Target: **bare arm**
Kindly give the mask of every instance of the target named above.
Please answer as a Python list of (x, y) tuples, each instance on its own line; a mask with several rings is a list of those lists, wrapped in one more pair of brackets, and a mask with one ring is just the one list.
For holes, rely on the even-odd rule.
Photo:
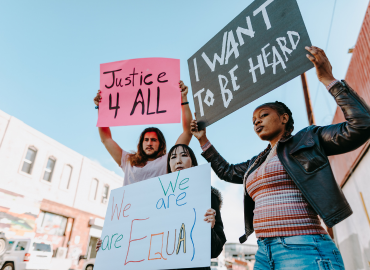
[[(99, 127), (99, 133), (101, 140), (105, 147), (116, 162), (119, 166), (121, 165), (122, 151), (121, 147), (115, 142), (112, 138), (111, 132), (109, 127)], [(96, 97), (94, 99), (94, 103), (98, 106), (101, 100), (100, 90), (99, 90)]]
[(116, 162), (119, 166), (121, 165), (122, 151), (121, 147), (112, 139), (111, 132), (109, 127), (99, 127), (99, 132), (101, 140), (105, 147)]
[[(183, 132), (179, 137), (176, 142), (176, 144), (184, 144), (189, 145), (190, 141), (192, 137), (192, 134), (190, 130), (190, 124), (192, 120), (192, 114), (190, 110), (189, 104), (187, 104), (181, 106), (182, 112), (182, 118)], [(188, 102), (187, 98), (188, 88), (182, 81), (179, 81), (179, 86), (181, 90), (181, 103)]]

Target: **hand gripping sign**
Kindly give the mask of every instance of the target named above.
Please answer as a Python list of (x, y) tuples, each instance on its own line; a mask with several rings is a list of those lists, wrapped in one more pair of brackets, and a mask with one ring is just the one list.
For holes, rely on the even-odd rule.
[(211, 225), (203, 220), (205, 212), (211, 207), (211, 173), (210, 163), (143, 181), (116, 189), (111, 192), (101, 237), (102, 241), (101, 247), (97, 254), (94, 270), (119, 269), (148, 270), (202, 267), (210, 267)]
[(151, 124), (174, 123), (180, 123), (181, 119), (181, 95), (179, 87), (180, 73), (180, 60), (176, 59), (162, 58), (144, 58), (140, 59), (134, 59), (102, 64), (100, 66), (100, 87), (102, 100), (99, 106), (99, 113), (97, 125), (99, 127)]
[(191, 80), (192, 90), (194, 94), (194, 103), (198, 119), (198, 124), (200, 129), (215, 122), (310, 69), (314, 66), (306, 57), (305, 46), (312, 46), (296, 0), (255, 0), (188, 60), (189, 71)]

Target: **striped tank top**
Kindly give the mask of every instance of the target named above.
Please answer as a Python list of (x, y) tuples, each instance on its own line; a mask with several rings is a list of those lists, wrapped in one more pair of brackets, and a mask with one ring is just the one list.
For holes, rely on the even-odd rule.
[(253, 224), (255, 229), (256, 237), (268, 237), (289, 236), (315, 234), (328, 234), (321, 225), (317, 214), (306, 200), (301, 192), (287, 173), (276, 154), (267, 163), (263, 173), (263, 164), (249, 175), (246, 181), (246, 188), (248, 193), (255, 203), (254, 216)]

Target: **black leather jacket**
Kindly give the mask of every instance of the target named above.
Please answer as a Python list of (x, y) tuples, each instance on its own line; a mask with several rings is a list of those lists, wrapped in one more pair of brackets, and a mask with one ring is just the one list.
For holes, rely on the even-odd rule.
[[(370, 137), (370, 108), (366, 103), (346, 82), (342, 81), (334, 85), (329, 91), (345, 115), (346, 122), (325, 126), (310, 126), (303, 129), (293, 136), (279, 142), (277, 148), (277, 154), (282, 165), (310, 204), (328, 227), (332, 227), (352, 214), (352, 210), (334, 177), (329, 161), (327, 156), (342, 154), (354, 150), (366, 142)], [(244, 175), (248, 169), (253, 164), (257, 157), (239, 164), (229, 164), (212, 146), (201, 154), (210, 162), (213, 169), (220, 179), (237, 184), (243, 184)], [(245, 242), (248, 236), (253, 233), (253, 212), (255, 204), (244, 188), (244, 206), (245, 234), (239, 239), (241, 243)], [(261, 160), (250, 170), (249, 174), (259, 167), (266, 158), (270, 151), (266, 152)]]

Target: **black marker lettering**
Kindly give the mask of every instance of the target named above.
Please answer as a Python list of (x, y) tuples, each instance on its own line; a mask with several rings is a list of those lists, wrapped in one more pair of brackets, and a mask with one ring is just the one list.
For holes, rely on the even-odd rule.
[(123, 87), (123, 85), (121, 85), (122, 78), (119, 79), (119, 84), (118, 81), (118, 77), (116, 80), (116, 86), (119, 87), (117, 86)]
[(147, 115), (155, 114), (155, 112), (149, 112), (150, 102), (150, 88), (148, 88), (148, 96), (147, 111)]
[(115, 72), (121, 71), (123, 69), (117, 69), (119, 70), (107, 71), (102, 74), (106, 74), (111, 73), (113, 74), (113, 78), (112, 83), (110, 86), (105, 85), (106, 88), (109, 89), (113, 87), (115, 82)]
[(153, 75), (151, 74), (149, 74), (145, 76), (144, 79), (144, 84), (149, 85), (150, 85), (154, 82), (151, 81), (149, 82), (146, 82), (146, 79), (151, 76)]
[(142, 84), (142, 73), (141, 71), (140, 82), (140, 87)]
[[(135, 112), (136, 106), (139, 104), (137, 103), (141, 103), (142, 107), (142, 112), (141, 114), (143, 115), (145, 111), (145, 107), (143, 95), (141, 89), (139, 89), (139, 90), (136, 97), (135, 102), (134, 104), (131, 112), (130, 115), (134, 115), (132, 114)], [(138, 102), (138, 98), (140, 94), (142, 100), (141, 101), (139, 100)]]
[(157, 108), (156, 112), (157, 114), (161, 113), (165, 113), (167, 111), (165, 110), (159, 111), (160, 94), (160, 87), (157, 87)]
[(131, 80), (130, 77), (126, 77), (125, 80), (130, 81), (126, 84), (124, 85), (128, 86), (127, 85), (131, 84)]
[(134, 76), (139, 74), (137, 73), (135, 73), (135, 68), (133, 69), (133, 73), (128, 75), (132, 75), (132, 84), (134, 87)]
[(166, 74), (167, 73), (163, 72), (159, 74), (157, 80), (159, 83), (164, 83), (169, 81), (167, 80), (161, 81), (160, 78), (164, 77)]
[(117, 91), (117, 98), (116, 105), (114, 108), (112, 105), (112, 96), (110, 93), (109, 98), (109, 110), (114, 110), (115, 108), (115, 114), (114, 118), (116, 118), (118, 110), (119, 108), (120, 110), (119, 103), (119, 94)]

